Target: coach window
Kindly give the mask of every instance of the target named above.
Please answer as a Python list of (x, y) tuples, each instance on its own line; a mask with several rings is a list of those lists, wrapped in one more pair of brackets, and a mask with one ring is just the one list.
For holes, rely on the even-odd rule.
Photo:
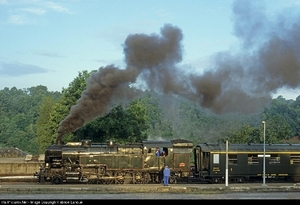
[(280, 162), (280, 156), (277, 154), (271, 154), (270, 158), (269, 159), (269, 164), (279, 164)]
[(291, 154), (290, 157), (290, 164), (300, 164), (300, 155), (298, 154)]
[(213, 154), (213, 163), (215, 164), (219, 164), (219, 154)]
[(237, 164), (237, 155), (235, 154), (229, 154), (228, 157), (228, 164), (233, 165), (233, 164)]
[(249, 154), (248, 157), (248, 164), (258, 164), (259, 163), (258, 156), (257, 154)]

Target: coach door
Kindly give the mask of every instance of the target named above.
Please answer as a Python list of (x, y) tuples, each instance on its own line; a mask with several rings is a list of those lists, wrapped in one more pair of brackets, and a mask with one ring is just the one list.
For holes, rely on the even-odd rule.
[(209, 164), (210, 158), (210, 152), (201, 152), (200, 168), (200, 175), (205, 175), (203, 176), (208, 175), (208, 171), (210, 170), (210, 162)]

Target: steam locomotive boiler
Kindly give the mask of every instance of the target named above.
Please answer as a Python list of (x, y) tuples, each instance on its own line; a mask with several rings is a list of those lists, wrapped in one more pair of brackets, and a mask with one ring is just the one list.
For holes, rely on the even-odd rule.
[[(163, 178), (162, 173), (165, 166), (167, 165), (171, 172), (170, 183), (175, 183), (179, 179), (188, 179), (190, 172), (190, 161), (193, 145), (190, 141), (183, 140), (157, 141), (143, 141), (139, 143), (124, 144), (124, 145), (113, 143), (112, 141), (106, 144), (97, 143), (93, 143), (89, 140), (83, 140), (80, 142), (70, 142), (64, 145), (60, 143), (47, 147), (45, 151), (45, 161), (39, 172), (35, 174), (38, 178), (40, 182), (50, 182), (57, 184), (67, 182), (80, 183), (78, 182), (108, 184), (136, 184), (161, 183)], [(156, 150), (159, 150), (160, 156), (156, 156)]]

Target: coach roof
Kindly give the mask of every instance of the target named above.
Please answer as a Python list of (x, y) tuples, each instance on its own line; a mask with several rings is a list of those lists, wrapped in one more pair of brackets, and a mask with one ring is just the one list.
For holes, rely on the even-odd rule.
[[(262, 152), (263, 150), (263, 144), (229, 144), (228, 147), (228, 151), (231, 152)], [(266, 143), (265, 148), (267, 152), (300, 152), (300, 144), (267, 144)], [(200, 147), (202, 152), (225, 152), (226, 150), (226, 145), (224, 144), (211, 144), (205, 143), (207, 144), (199, 144), (195, 147)]]

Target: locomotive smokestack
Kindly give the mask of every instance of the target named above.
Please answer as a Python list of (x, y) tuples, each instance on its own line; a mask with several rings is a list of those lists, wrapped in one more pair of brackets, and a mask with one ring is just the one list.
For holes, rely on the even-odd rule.
[(61, 145), (62, 143), (62, 139), (63, 133), (62, 132), (58, 132), (58, 134), (56, 140), (56, 145)]
[(56, 141), (56, 145), (61, 145), (62, 143), (61, 139), (57, 138)]

